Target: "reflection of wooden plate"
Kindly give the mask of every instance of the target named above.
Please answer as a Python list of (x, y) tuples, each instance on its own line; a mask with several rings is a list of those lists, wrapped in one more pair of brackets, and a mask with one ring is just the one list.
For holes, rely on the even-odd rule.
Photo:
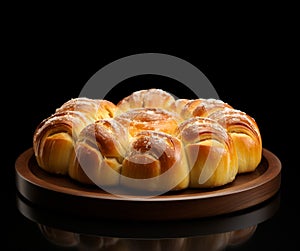
[(280, 161), (273, 153), (266, 149), (263, 149), (263, 157), (261, 162), (255, 171), (251, 173), (238, 175), (233, 183), (214, 189), (189, 189), (182, 191), (169, 193), (162, 195), (148, 198), (120, 197), (106, 192), (97, 187), (89, 187), (77, 183), (67, 177), (48, 174), (39, 167), (34, 157), (32, 147), (18, 157), (16, 164), (16, 178), (17, 188), (21, 195), (33, 203), (46, 208), (58, 211), (62, 213), (107, 219), (124, 220), (166, 220), (187, 219), (212, 216), (233, 212), (256, 205), (272, 197), (280, 189), (281, 171), (281, 165)]
[(208, 217), (189, 220), (147, 221), (119, 220), (110, 220), (80, 217), (76, 217), (51, 210), (42, 208), (34, 205), (18, 195), (16, 197), (17, 207), (21, 214), (36, 224), (76, 233), (93, 235), (114, 237), (135, 239), (140, 238), (144, 239), (189, 237), (222, 233), (247, 229), (257, 225), (271, 218), (277, 211), (280, 205), (280, 193), (277, 193), (269, 199), (255, 206), (229, 214), (225, 214), (214, 217)]

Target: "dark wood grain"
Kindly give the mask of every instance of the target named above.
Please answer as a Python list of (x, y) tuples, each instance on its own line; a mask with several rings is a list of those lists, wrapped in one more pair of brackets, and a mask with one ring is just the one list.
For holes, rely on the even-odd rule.
[(117, 196), (106, 192), (97, 187), (82, 185), (64, 176), (52, 175), (42, 170), (36, 163), (32, 148), (30, 148), (20, 155), (16, 161), (15, 167), (16, 173), (16, 185), (19, 193), (34, 204), (60, 212), (73, 215), (77, 215), (107, 219), (122, 220), (166, 220), (189, 219), (220, 215), (233, 212), (253, 206), (265, 201), (271, 197), (280, 189), (281, 175), (281, 162), (273, 153), (266, 149), (263, 149), (263, 157), (261, 162), (255, 171), (247, 174), (242, 174), (237, 176), (234, 182), (227, 185), (214, 189), (189, 189), (178, 192), (167, 193), (156, 197), (136, 197), (132, 196), (124, 197)]

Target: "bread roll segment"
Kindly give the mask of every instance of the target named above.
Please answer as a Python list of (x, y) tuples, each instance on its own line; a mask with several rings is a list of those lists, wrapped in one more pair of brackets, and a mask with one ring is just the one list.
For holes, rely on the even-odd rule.
[(190, 100), (186, 99), (179, 99), (175, 101), (175, 106), (176, 112), (180, 114), (184, 120), (186, 120), (192, 117), (208, 117), (210, 114), (219, 110), (222, 110), (226, 108), (233, 108), (230, 105), (220, 100), (215, 99), (211, 98), (207, 99), (199, 98), (198, 99), (194, 99)]
[(132, 188), (141, 190), (156, 191), (180, 190), (188, 187), (189, 181), (189, 169), (182, 143), (178, 138), (163, 132), (147, 131), (142, 131), (133, 137), (127, 157), (124, 160), (122, 164), (121, 175), (121, 185)]
[(223, 127), (215, 121), (208, 118), (194, 117), (187, 120), (180, 125), (178, 135), (177, 137), (180, 138), (184, 145), (190, 169), (190, 182), (189, 186), (193, 188), (212, 187), (220, 186), (232, 182), (237, 174), (238, 168), (237, 155), (231, 138)]
[(238, 172), (241, 173), (250, 172), (255, 170), (261, 160), (262, 156), (262, 142), (260, 132), (256, 122), (253, 118), (244, 112), (236, 109), (222, 109), (224, 110), (219, 110), (211, 114), (209, 117), (215, 120), (223, 126), (231, 137), (233, 139), (234, 147), (236, 150), (238, 157), (238, 164), (239, 168)]
[(101, 187), (122, 187), (140, 191), (159, 191), (164, 192), (189, 188), (210, 188), (222, 186), (233, 181), (238, 173), (250, 172), (255, 170), (262, 158), (262, 142), (260, 132), (254, 118), (245, 113), (234, 108), (221, 100), (200, 98), (196, 99), (175, 98), (169, 93), (160, 89), (152, 89), (136, 91), (121, 100), (116, 104), (104, 99), (92, 99), (81, 97), (69, 100), (56, 109), (54, 113), (40, 123), (35, 130), (33, 137), (33, 149), (38, 165), (47, 172), (64, 175), (68, 175), (71, 179), (84, 184), (95, 184)]
[(133, 92), (133, 93), (119, 101), (117, 105), (118, 109), (117, 110), (117, 114), (122, 114), (120, 113), (126, 112), (132, 109), (139, 108), (158, 108), (166, 110), (170, 110), (174, 106), (175, 98), (169, 93), (160, 89), (152, 88), (151, 89), (145, 90), (141, 90)]
[(102, 119), (85, 127), (80, 134), (75, 146), (75, 153), (72, 158), (69, 168), (69, 175), (74, 179), (84, 183), (92, 184), (94, 183), (99, 186), (108, 186), (119, 185), (119, 175), (124, 157), (127, 150), (128, 142), (128, 134), (126, 128), (113, 119)]
[(130, 136), (134, 136), (139, 132), (147, 130), (164, 132), (173, 135), (176, 131), (181, 121), (180, 117), (177, 114), (169, 112), (163, 109), (157, 108), (135, 108), (121, 114), (114, 119), (126, 127)]
[(66, 102), (60, 107), (56, 109), (55, 113), (42, 121), (35, 130), (33, 140), (33, 148), (38, 163), (40, 167), (49, 172), (59, 174), (68, 174), (70, 159), (73, 154), (74, 148), (74, 144), (82, 130), (88, 125), (98, 119), (103, 118), (113, 117), (116, 106), (111, 102), (104, 100), (95, 100), (82, 97), (80, 98), (72, 99)]

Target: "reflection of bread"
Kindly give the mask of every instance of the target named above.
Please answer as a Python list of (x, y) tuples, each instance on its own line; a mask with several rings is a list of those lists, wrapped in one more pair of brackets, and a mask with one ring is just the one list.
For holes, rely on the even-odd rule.
[(262, 156), (262, 142), (258, 127), (254, 119), (245, 113), (235, 109), (223, 101), (214, 99), (176, 99), (170, 94), (160, 89), (150, 89), (135, 92), (121, 100), (116, 105), (106, 100), (96, 100), (85, 98), (72, 99), (58, 108), (54, 114), (42, 121), (34, 133), (33, 146), (38, 163), (43, 169), (51, 173), (67, 174), (72, 178), (82, 183), (95, 183), (102, 186), (125, 186), (131, 188), (155, 191), (166, 190), (179, 190), (189, 187), (195, 188), (216, 187), (232, 182), (238, 173), (253, 171), (258, 165)]
[(254, 225), (246, 228), (235, 230), (231, 232), (230, 233), (230, 240), (229, 245), (234, 246), (240, 245), (244, 243), (250, 239), (253, 235), (255, 232), (257, 228), (257, 225)]
[(118, 244), (119, 238), (107, 237), (78, 233), (73, 232), (60, 229), (47, 226), (46, 225), (38, 224), (38, 226), (43, 236), (50, 242), (54, 244), (58, 247), (71, 248), (75, 248), (79, 250), (109, 250), (110, 247), (116, 247)]
[(126, 238), (104, 237), (96, 235), (80, 234), (54, 228), (43, 225), (38, 225), (41, 232), (47, 240), (56, 245), (62, 247), (69, 247), (77, 248), (80, 250), (104, 250), (140, 251), (140, 250), (147, 251), (165, 250), (180, 251), (196, 251), (201, 250), (218, 251), (225, 250), (229, 247), (236, 247), (245, 243), (252, 237), (256, 230), (257, 225), (252, 226), (242, 229), (226, 232), (179, 238), (162, 238), (158, 239)]

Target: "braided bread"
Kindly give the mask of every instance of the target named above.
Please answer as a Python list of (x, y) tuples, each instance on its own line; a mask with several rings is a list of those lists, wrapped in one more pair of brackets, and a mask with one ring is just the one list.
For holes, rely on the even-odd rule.
[(101, 186), (122, 186), (132, 189), (152, 191), (181, 190), (187, 188), (209, 188), (218, 187), (232, 182), (239, 173), (250, 172), (254, 171), (260, 162), (262, 155), (262, 142), (260, 132), (254, 118), (224, 102), (216, 99), (176, 99), (170, 94), (160, 89), (138, 90), (115, 104), (107, 100), (101, 99), (78, 98), (67, 101), (50, 116), (42, 121), (35, 130), (33, 138), (33, 148), (38, 165), (47, 172), (65, 175), (83, 184), (95, 184)]

